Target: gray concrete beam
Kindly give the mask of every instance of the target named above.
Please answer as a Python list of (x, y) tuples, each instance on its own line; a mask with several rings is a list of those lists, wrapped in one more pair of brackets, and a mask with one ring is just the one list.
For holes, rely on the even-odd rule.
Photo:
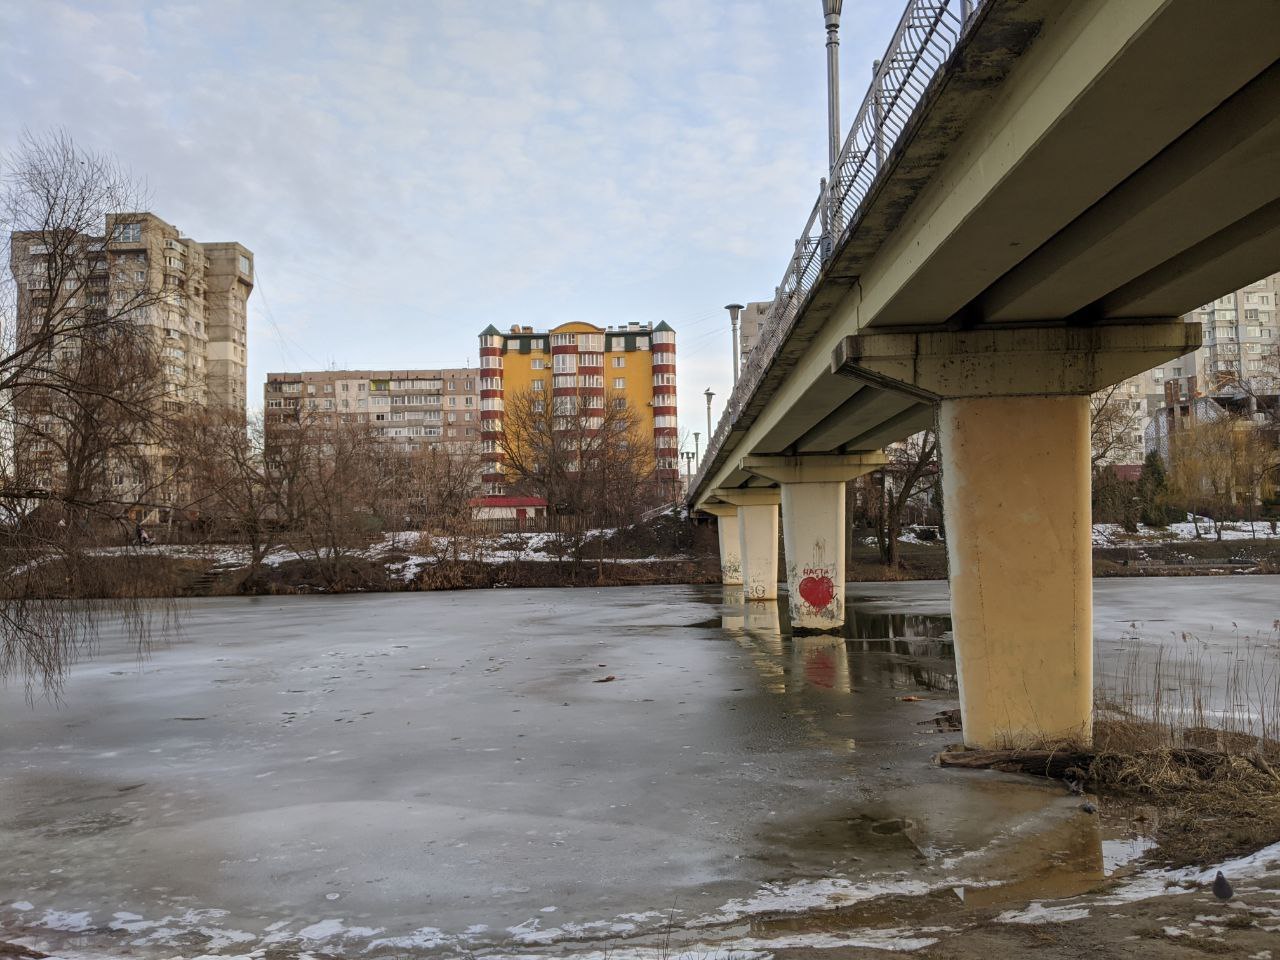
[(1198, 306), (1280, 270), (1280, 204), (1278, 200), (1210, 237), (1190, 249), (1104, 297), (1097, 306), (1100, 313), (1109, 317), (1127, 317), (1167, 314), (1171, 311), (1186, 312), (1188, 303)]
[(985, 323), (1070, 316), (1280, 197), (1280, 110), (1280, 62), (1273, 65), (992, 285), (981, 297), (976, 315)]
[(1074, 395), (1088, 395), (1156, 365), (1193, 351), (1201, 344), (1201, 325), (1174, 318), (1146, 322), (1077, 327), (1067, 325), (950, 331), (868, 333), (847, 337), (833, 354), (832, 368), (850, 376), (919, 392), (938, 399), (955, 398)]
[[(894, 418), (917, 403), (914, 397), (895, 392), (867, 386), (794, 442), (797, 451), (807, 454), (839, 451), (855, 438)], [(870, 446), (860, 449), (875, 449)]]

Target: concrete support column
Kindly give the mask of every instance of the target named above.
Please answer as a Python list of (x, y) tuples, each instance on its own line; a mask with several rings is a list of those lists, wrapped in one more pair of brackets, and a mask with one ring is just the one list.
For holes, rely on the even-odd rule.
[(1088, 740), (1091, 735), (1092, 677), (1092, 610), (1090, 468), (1090, 413), (1088, 396), (950, 398), (941, 402), (939, 426), (954, 638), (966, 745), (992, 748), (1048, 740)]
[(777, 598), (778, 571), (778, 504), (753, 504), (739, 507), (739, 529), (744, 595), (749, 600), (771, 600)]
[(993, 748), (1059, 740), (1089, 741), (1092, 731), (1092, 619), (1089, 394), (1200, 347), (1201, 327), (1175, 318), (1159, 317), (1097, 324), (1023, 324), (955, 331), (873, 332), (846, 337), (832, 355), (832, 372), (937, 402), (954, 638), (966, 745)]
[(811, 483), (784, 483), (781, 488), (783, 533), (790, 617), (793, 628), (822, 631), (841, 628), (845, 618), (845, 481)]
[(778, 490), (764, 487), (744, 487), (740, 488), (719, 488), (710, 492), (715, 502), (702, 505), (701, 509), (711, 512), (727, 504), (736, 507), (738, 519), (739, 555), (741, 566), (741, 581), (746, 600), (777, 599), (778, 511), (780, 496)]
[(717, 526), (722, 585), (743, 585), (740, 540), (740, 524), (737, 507), (729, 504), (712, 504), (702, 507), (704, 511), (717, 517)]
[(885, 464), (883, 453), (866, 454), (795, 457), (750, 457), (743, 460), (741, 469), (780, 484), (783, 533), (790, 619), (793, 629), (805, 632), (839, 631), (845, 620), (845, 498), (846, 482)]

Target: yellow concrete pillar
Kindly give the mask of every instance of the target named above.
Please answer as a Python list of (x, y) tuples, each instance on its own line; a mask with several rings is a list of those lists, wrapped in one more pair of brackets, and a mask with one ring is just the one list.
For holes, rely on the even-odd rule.
[(745, 597), (749, 600), (777, 599), (778, 571), (778, 503), (757, 503), (739, 506), (739, 529), (742, 576)]
[(1089, 397), (1085, 396), (945, 398), (941, 404), (939, 422), (953, 626), (965, 743), (974, 747), (996, 748), (1057, 740), (1089, 741), (1091, 734), (1092, 680), (1092, 615)]
[(716, 516), (722, 584), (727, 585), (739, 585), (743, 584), (742, 575), (738, 508), (730, 504), (710, 504), (701, 508), (706, 512)]
[(780, 495), (777, 489), (765, 487), (742, 487), (738, 488), (718, 488), (710, 491), (709, 501), (699, 507), (708, 513), (727, 504), (737, 508), (741, 578), (745, 600), (777, 599), (778, 513)]
[(842, 627), (845, 617), (845, 481), (809, 483), (784, 483), (781, 489), (784, 548), (788, 588), (789, 613), (793, 628), (801, 630), (833, 630)]
[(780, 484), (783, 534), (790, 620), (793, 629), (803, 632), (839, 631), (845, 621), (845, 540), (846, 536), (845, 503), (846, 482), (883, 466), (887, 459), (881, 452), (860, 454), (803, 456), (797, 457), (761, 456), (743, 458), (741, 470)]

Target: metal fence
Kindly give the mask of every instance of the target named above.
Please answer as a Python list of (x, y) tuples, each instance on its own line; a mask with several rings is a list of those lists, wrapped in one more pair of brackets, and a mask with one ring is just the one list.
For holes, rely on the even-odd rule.
[(857, 223), (863, 203), (887, 157), (892, 153), (923, 95), (955, 47), (972, 14), (985, 0), (910, 0), (883, 58), (876, 63), (871, 85), (863, 99), (828, 180), (823, 180), (816, 200), (765, 319), (759, 341), (750, 352), (689, 488), (698, 490), (747, 401), (751, 398), (795, 323), (805, 299), (821, 273), (824, 256), (836, 249), (851, 226)]

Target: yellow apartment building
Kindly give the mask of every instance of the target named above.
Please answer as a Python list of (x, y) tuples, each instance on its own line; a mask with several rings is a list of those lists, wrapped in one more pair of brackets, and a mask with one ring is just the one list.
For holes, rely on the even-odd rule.
[(506, 334), (491, 325), (480, 334), (480, 411), (481, 437), (486, 465), (483, 477), (484, 506), (499, 510), (510, 497), (499, 445), (503, 427), (504, 399), (528, 392), (543, 392), (552, 404), (557, 397), (576, 397), (581, 409), (603, 409), (607, 398), (623, 401), (637, 413), (641, 434), (652, 438), (656, 479), (675, 482), (679, 479), (678, 435), (676, 417), (675, 331), (666, 323), (600, 327), (586, 322), (569, 322), (544, 331), (514, 324)]

